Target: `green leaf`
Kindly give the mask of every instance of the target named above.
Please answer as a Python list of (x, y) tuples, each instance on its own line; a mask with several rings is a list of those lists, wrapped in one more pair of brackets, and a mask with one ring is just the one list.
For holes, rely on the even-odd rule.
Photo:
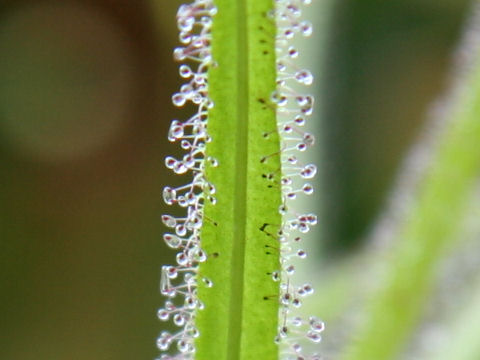
[(472, 284), (473, 289), (467, 301), (462, 302), (462, 305), (454, 318), (455, 320), (450, 324), (451, 336), (447, 342), (443, 343), (436, 349), (431, 359), (440, 360), (448, 360), (452, 359), (463, 360), (477, 360), (480, 356), (480, 344), (478, 341), (478, 336), (480, 329), (480, 282), (477, 277)]
[[(205, 219), (202, 231), (202, 247), (209, 255), (208, 261), (200, 265), (199, 275), (213, 280), (213, 287), (209, 288), (199, 283), (198, 295), (206, 308), (198, 313), (195, 321), (201, 335), (196, 341), (196, 360), (251, 359), (273, 360), (278, 358), (278, 346), (273, 342), (277, 333), (279, 288), (269, 273), (279, 269), (278, 242), (274, 236), (279, 230), (281, 219), (278, 209), (281, 204), (279, 140), (276, 122), (276, 109), (269, 99), (276, 86), (275, 55), (275, 23), (267, 14), (273, 9), (273, 0), (216, 0), (218, 12), (214, 19), (211, 43), (214, 61), (218, 64), (209, 70), (209, 95), (215, 105), (209, 113), (208, 130), (212, 140), (207, 146), (206, 154), (218, 160), (218, 166), (207, 167), (207, 180), (216, 187), (216, 205), (206, 204), (204, 211)], [(265, 178), (266, 173), (275, 173), (275, 179)]]
[(474, 62), (452, 98), (448, 112), (448, 119), (432, 155), (432, 161), (426, 175), (421, 184), (415, 203), (411, 208), (404, 226), (398, 235), (396, 244), (378, 286), (364, 315), (364, 321), (358, 332), (353, 344), (342, 358), (350, 360), (392, 359), (397, 358), (409, 336), (415, 328), (421, 318), (421, 312), (426, 305), (435, 280), (436, 268), (444, 257), (448, 248), (456, 243), (456, 234), (468, 208), (468, 199), (480, 174), (480, 65), (478, 49), (475, 49)]

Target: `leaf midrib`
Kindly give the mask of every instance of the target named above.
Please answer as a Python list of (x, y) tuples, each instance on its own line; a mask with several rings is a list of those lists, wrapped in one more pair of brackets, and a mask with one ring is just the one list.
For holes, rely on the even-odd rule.
[[(260, 230), (265, 222), (271, 224), (268, 231), (274, 234), (277, 230), (275, 224), (280, 224), (281, 220), (278, 211), (281, 201), (280, 187), (271, 185), (279, 182), (280, 159), (278, 155), (270, 157), (266, 162), (259, 161), (267, 154), (278, 154), (279, 146), (274, 107), (268, 101), (275, 88), (275, 79), (274, 21), (266, 15), (273, 9), (273, 0), (215, 0), (218, 12), (214, 19), (212, 30), (212, 55), (218, 65), (210, 68), (208, 74), (209, 94), (215, 105), (209, 110), (208, 131), (213, 141), (207, 143), (206, 154), (218, 160), (218, 167), (206, 162), (206, 177), (215, 187), (216, 205), (206, 201), (204, 211), (205, 221), (202, 227), (202, 247), (209, 256), (209, 260), (199, 265), (199, 276), (211, 279), (214, 285), (208, 290), (200, 280), (197, 292), (205, 310), (197, 312), (195, 321), (200, 334), (196, 341), (196, 358), (204, 360), (248, 360), (252, 359), (277, 360), (278, 349), (273, 340), (277, 332), (278, 302), (264, 300), (265, 296), (273, 299), (278, 296), (279, 287), (268, 274), (279, 269), (278, 256), (268, 255), (265, 251), (266, 243), (273, 247), (278, 246), (275, 238)], [(265, 179), (265, 173), (276, 173), (276, 179)], [(272, 134), (265, 138), (264, 133)]]
[(247, 196), (247, 181), (248, 141), (247, 137), (249, 120), (248, 101), (248, 66), (247, 23), (245, 0), (237, 0), (237, 7), (238, 15), (236, 19), (237, 37), (238, 45), (237, 49), (238, 63), (236, 76), (237, 98), (234, 103), (237, 107), (237, 117), (236, 121), (237, 137), (235, 160), (236, 172), (234, 206), (234, 240), (231, 256), (232, 260), (230, 273), (232, 274), (231, 283), (230, 312), (227, 355), (227, 360), (236, 360), (240, 359), (241, 341), (241, 328), (243, 312), (244, 271), (245, 247)]

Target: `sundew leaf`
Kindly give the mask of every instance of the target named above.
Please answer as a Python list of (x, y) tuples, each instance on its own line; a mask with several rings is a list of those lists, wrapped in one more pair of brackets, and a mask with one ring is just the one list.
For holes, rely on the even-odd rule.
[[(173, 104), (180, 107), (192, 103), (197, 110), (185, 121), (173, 120), (169, 132), (169, 140), (180, 144), (186, 152), (181, 159), (166, 157), (166, 166), (178, 174), (189, 174), (190, 183), (174, 188), (166, 186), (163, 192), (165, 203), (184, 207), (184, 216), (162, 215), (163, 223), (175, 233), (164, 233), (164, 239), (169, 247), (177, 249), (177, 266), (162, 266), (161, 291), (168, 299), (157, 315), (162, 322), (172, 320), (177, 327), (176, 333), (162, 330), (156, 344), (163, 353), (159, 359), (270, 359), (304, 357), (300, 339), (320, 343), (325, 324), (314, 316), (304, 318), (294, 311), (302, 305), (302, 299), (314, 293), (311, 284), (295, 284), (295, 259), (304, 259), (307, 253), (300, 246), (302, 238), (317, 222), (317, 215), (309, 213), (300, 214), (289, 205), (298, 197), (313, 194), (313, 187), (305, 180), (314, 178), (317, 171), (315, 164), (303, 164), (296, 156), (314, 144), (314, 136), (302, 129), (313, 110), (314, 96), (296, 90), (292, 85), (311, 85), (314, 77), (308, 70), (299, 68), (292, 60), (298, 57), (298, 52), (289, 42), (296, 36), (310, 36), (313, 28), (309, 22), (301, 19), (303, 5), (308, 5), (311, 0), (243, 0), (229, 1), (195, 0), (190, 4), (181, 5), (177, 13), (180, 45), (174, 51), (175, 59), (183, 62), (178, 72), (186, 81), (172, 97)], [(318, 360), (320, 355), (313, 354), (308, 358)]]
[(463, 360), (477, 360), (480, 356), (480, 344), (478, 341), (478, 336), (480, 329), (480, 283), (477, 277), (473, 282), (470, 297), (467, 301), (462, 302), (462, 308), (455, 317), (453, 322), (449, 324), (451, 330), (448, 342), (443, 343), (437, 348), (430, 350), (434, 354), (428, 359), (443, 360), (448, 360), (452, 359)]
[(480, 53), (478, 45), (478, 9), (477, 7), (476, 25), (467, 31), (466, 47), (461, 48), (463, 54), (468, 53), (470, 62), (467, 67), (463, 68), (454, 90), (450, 95), (448, 106), (444, 107), (442, 115), (447, 120), (431, 154), (431, 161), (419, 186), (418, 193), (411, 207), (406, 220), (396, 237), (396, 242), (382, 276), (378, 281), (378, 287), (371, 295), (371, 301), (362, 315), (363, 321), (352, 343), (340, 358), (350, 360), (397, 359), (421, 319), (422, 311), (426, 305), (434, 285), (437, 267), (446, 254), (446, 250), (460, 243), (456, 238), (473, 192), (480, 173), (480, 70)]
[[(196, 340), (196, 360), (220, 359), (278, 359), (278, 347), (273, 340), (277, 334), (279, 303), (279, 285), (272, 280), (271, 273), (279, 269), (279, 256), (277, 234), (282, 220), (278, 210), (281, 204), (280, 169), (280, 147), (276, 118), (276, 106), (269, 100), (276, 87), (275, 52), (275, 20), (268, 15), (273, 10), (273, 2), (269, 0), (215, 0), (218, 11), (213, 23), (211, 44), (213, 59), (217, 64), (208, 71), (209, 94), (215, 106), (209, 111), (208, 132), (212, 139), (207, 145), (206, 155), (218, 160), (218, 166), (209, 166), (206, 171), (208, 181), (215, 185), (217, 197), (216, 205), (206, 204), (204, 225), (202, 231), (202, 247), (209, 256), (209, 260), (199, 266), (199, 274), (212, 280), (214, 286), (210, 288), (199, 282), (198, 295), (206, 307), (197, 313), (196, 324), (201, 336)], [(275, 174), (273, 178), (267, 178), (266, 174)]]

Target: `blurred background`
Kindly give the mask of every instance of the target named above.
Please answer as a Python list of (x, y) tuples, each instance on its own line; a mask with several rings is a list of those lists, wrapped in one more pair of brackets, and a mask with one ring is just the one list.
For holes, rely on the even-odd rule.
[[(163, 165), (164, 156), (180, 151), (165, 139), (170, 120), (186, 115), (171, 105), (170, 99), (181, 83), (171, 53), (177, 42), (175, 14), (181, 0), (0, 0), (0, 360), (108, 360), (153, 359), (157, 354), (154, 340), (163, 325), (156, 318), (156, 309), (163, 304), (158, 285), (161, 264), (173, 262), (174, 253), (163, 246), (160, 215), (168, 211), (161, 199), (162, 187), (178, 181)], [(317, 245), (310, 257), (314, 264), (330, 264), (355, 254), (385, 205), (400, 163), (417, 137), (429, 105), (445, 89), (454, 48), (458, 42), (470, 3), (466, 0), (355, 0), (319, 1), (308, 16), (322, 29), (307, 54), (318, 77), (317, 155), (323, 169), (320, 196), (315, 197), (322, 224), (312, 241)]]

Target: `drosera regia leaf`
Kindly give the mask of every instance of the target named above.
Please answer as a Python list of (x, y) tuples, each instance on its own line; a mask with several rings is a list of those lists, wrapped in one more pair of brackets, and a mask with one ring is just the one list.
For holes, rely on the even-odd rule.
[(437, 125), (433, 129), (427, 128), (428, 131), (434, 131), (435, 138), (422, 174), (415, 196), (410, 202), (392, 244), (391, 252), (382, 268), (383, 272), (362, 315), (362, 323), (355, 331), (357, 335), (348, 345), (339, 358), (345, 360), (393, 359), (401, 355), (413, 332), (422, 320), (422, 312), (428, 305), (428, 300), (432, 296), (438, 268), (445, 257), (450, 255), (448, 250), (461, 244), (458, 237), (463, 219), (469, 209), (469, 200), (473, 196), (480, 172), (480, 85), (479, 6), (475, 4), (473, 17), (465, 32), (454, 69), (454, 82), (448, 91), (430, 124)]
[(178, 204), (186, 209), (186, 217), (163, 216), (163, 223), (175, 231), (164, 236), (169, 246), (178, 250), (176, 266), (164, 266), (162, 272), (162, 291), (169, 299), (159, 313), (160, 320), (172, 320), (181, 329), (175, 333), (163, 331), (156, 344), (164, 353), (160, 359), (243, 359), (318, 359), (317, 355), (304, 356), (299, 338), (318, 343), (325, 325), (315, 317), (304, 319), (294, 314), (304, 297), (314, 293), (310, 284), (295, 284), (293, 258), (305, 258), (306, 253), (301, 247), (301, 234), (306, 233), (317, 221), (314, 214), (289, 211), (290, 202), (299, 196), (312, 194), (314, 188), (304, 180), (315, 176), (316, 168), (313, 164), (300, 164), (295, 154), (304, 151), (314, 143), (313, 135), (301, 130), (313, 109), (313, 96), (297, 92), (291, 84), (311, 85), (313, 77), (309, 71), (296, 67), (293, 61), (299, 54), (289, 43), (295, 36), (310, 36), (312, 29), (309, 23), (301, 20), (301, 8), (310, 0), (197, 0), (180, 8), (177, 16), (182, 46), (174, 50), (175, 59), (185, 62), (180, 67), (180, 75), (188, 81), (173, 98), (173, 103), (178, 106), (191, 102), (197, 106), (197, 112), (185, 122), (173, 120), (169, 136), (170, 141), (178, 141), (187, 152), (182, 159), (166, 158), (166, 165), (178, 174), (190, 173), (192, 182), (182, 187), (165, 189), (164, 197), (167, 204)]
[[(275, 60), (274, 41), (275, 27), (274, 20), (266, 14), (274, 9), (272, 1), (239, 1), (217, 0), (218, 15), (215, 19), (212, 31), (212, 49), (213, 57), (218, 65), (209, 70), (210, 95), (215, 104), (209, 114), (209, 133), (213, 138), (207, 149), (208, 155), (217, 159), (219, 165), (215, 168), (207, 167), (207, 177), (216, 186), (217, 202), (214, 206), (206, 206), (205, 215), (213, 221), (206, 222), (202, 231), (202, 245), (206, 252), (218, 254), (216, 258), (208, 261), (200, 267), (200, 272), (213, 280), (214, 286), (210, 289), (199, 286), (199, 295), (208, 310), (200, 312), (197, 317), (197, 325), (201, 333), (197, 341), (197, 359), (278, 359), (278, 348), (272, 339), (276, 337), (279, 288), (269, 274), (279, 268), (279, 251), (267, 251), (266, 246), (279, 249), (276, 237), (281, 220), (278, 210), (281, 203), (279, 138), (276, 129), (275, 105), (270, 101), (270, 95), (275, 89)], [(273, 179), (267, 179), (264, 174), (277, 172)], [(269, 154), (275, 154), (262, 162), (262, 158)], [(267, 139), (263, 133), (272, 133)]]

